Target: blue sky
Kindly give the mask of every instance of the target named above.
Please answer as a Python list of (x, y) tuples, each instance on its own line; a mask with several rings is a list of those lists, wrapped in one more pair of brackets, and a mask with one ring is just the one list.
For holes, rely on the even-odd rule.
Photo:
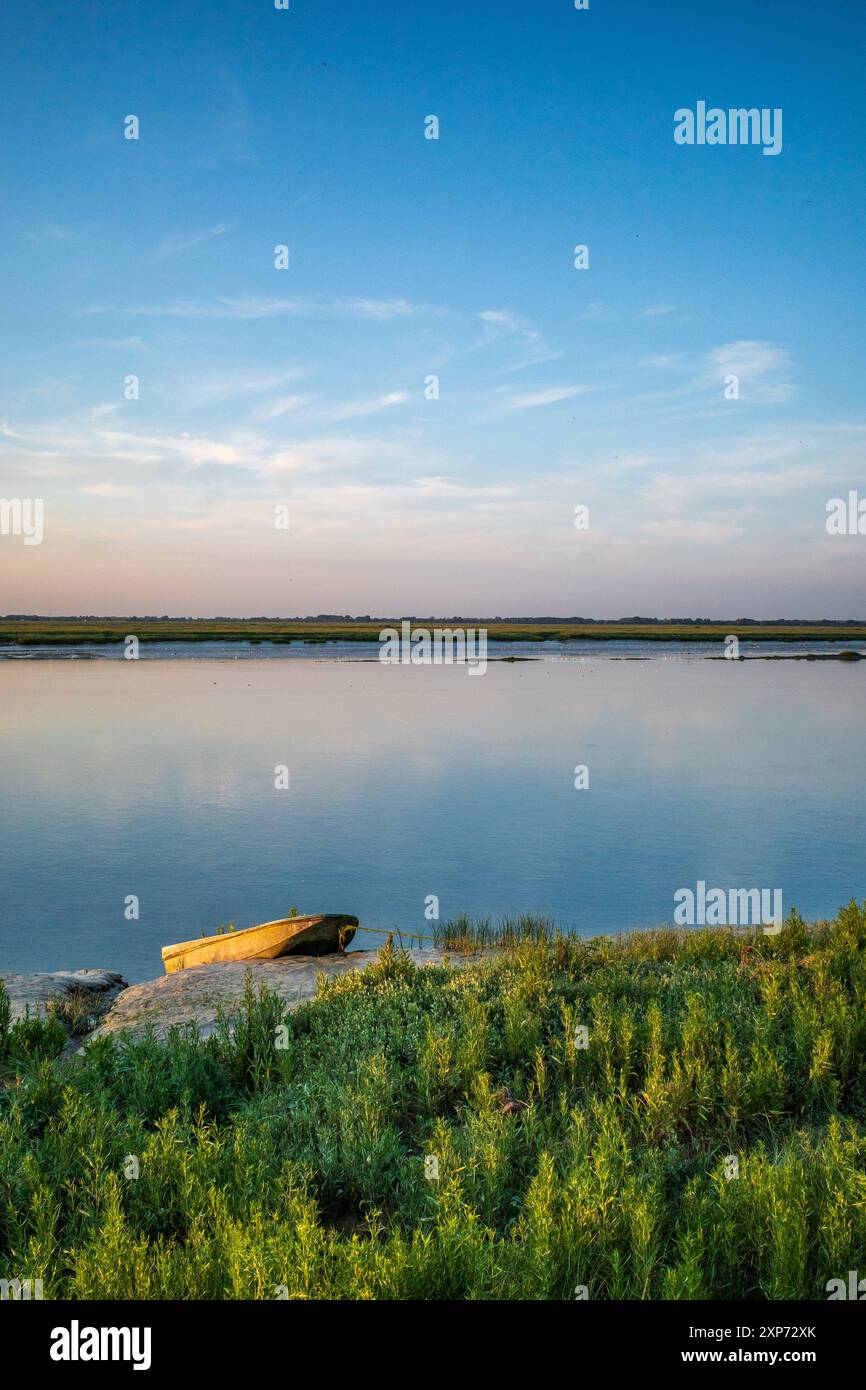
[[(45, 541), (38, 547), (0, 536), (0, 611), (267, 614), (358, 612), (865, 616), (866, 536), (828, 537), (825, 503), (858, 487), (866, 498), (864, 380), (863, 14), (860, 5), (747, 1), (711, 10), (685, 3), (476, 3), (423, 7), (293, 0), (287, 13), (265, 3), (29, 4), (6, 0), (0, 28), (8, 75), (0, 92), (4, 163), (0, 497), (44, 498)], [(754, 146), (677, 146), (673, 112), (697, 104), (782, 109), (783, 151), (773, 158)], [(574, 530), (575, 505), (590, 506), (590, 529)], [(589, 245), (589, 270), (573, 268), (575, 244)], [(126, 115), (140, 117), (140, 139), (123, 139)], [(278, 503), (289, 505), (290, 531), (273, 526)], [(273, 268), (278, 244), (290, 247), (290, 269)], [(738, 375), (740, 399), (725, 400), (725, 377)], [(424, 139), (426, 116), (439, 117), (439, 140)], [(139, 377), (139, 399), (123, 398), (128, 375)], [(425, 379), (437, 375), (439, 399), (425, 399)]]

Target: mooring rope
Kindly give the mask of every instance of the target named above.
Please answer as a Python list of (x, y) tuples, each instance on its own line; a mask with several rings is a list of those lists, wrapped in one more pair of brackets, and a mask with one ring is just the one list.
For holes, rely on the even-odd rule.
[[(354, 933), (363, 932), (385, 936), (392, 939), (397, 939), (402, 949), (406, 943), (417, 941), (425, 941), (430, 942), (439, 949), (446, 952), (450, 950), (460, 949), (468, 939), (459, 937), (443, 938), (419, 932), (405, 931), (395, 928), (389, 930), (372, 928), (360, 925), (356, 928), (352, 929)], [(469, 945), (475, 950), (482, 951), (500, 944), (495, 941), (482, 942), (469, 939)], [(342, 940), (340, 949), (345, 949)]]

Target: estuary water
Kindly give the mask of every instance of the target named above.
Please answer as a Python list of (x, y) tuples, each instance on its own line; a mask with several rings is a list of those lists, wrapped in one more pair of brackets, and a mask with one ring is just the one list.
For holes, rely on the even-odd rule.
[[(549, 916), (565, 929), (587, 935), (671, 924), (676, 890), (703, 882), (712, 887), (782, 889), (784, 905), (811, 917), (832, 915), (845, 900), (866, 897), (864, 822), (866, 766), (866, 663), (707, 660), (699, 649), (604, 643), (576, 655), (514, 649), (530, 661), (491, 661), (483, 677), (458, 666), (384, 666), (364, 651), (334, 652), (201, 651), (179, 659), (168, 649), (138, 661), (104, 659), (104, 650), (0, 660), (0, 972), (107, 966), (136, 981), (161, 974), (160, 947), (233, 923), (239, 928), (297, 911), (353, 912), (369, 928), (427, 933), (425, 910), (436, 897), (442, 922), (462, 912), (495, 919), (525, 912)], [(360, 931), (352, 946), (379, 946), (382, 939)]]

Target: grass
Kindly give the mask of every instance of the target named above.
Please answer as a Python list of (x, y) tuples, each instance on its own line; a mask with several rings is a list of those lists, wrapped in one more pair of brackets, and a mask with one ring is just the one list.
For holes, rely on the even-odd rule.
[(71, 1038), (78, 1039), (87, 1035), (96, 1026), (109, 1007), (108, 1002), (85, 989), (75, 988), (64, 994), (55, 996), (48, 1001), (48, 1015), (58, 1020)]
[[(366, 970), (321, 983), (318, 998), (284, 1017), (282, 1001), (251, 988), (233, 1028), (226, 1018), (208, 1042), (177, 1031), (168, 1042), (95, 1039), (80, 1057), (61, 1062), (57, 1020), (11, 1025), (0, 1003), (0, 1277), (43, 1278), (46, 1298), (569, 1299), (583, 1286), (591, 1299), (825, 1299), (827, 1281), (866, 1268), (866, 909), (852, 902), (833, 922), (810, 928), (794, 913), (778, 936), (743, 941), (724, 930), (668, 931), (592, 942), (558, 936), (546, 925), (524, 918), (500, 936), (501, 949), (468, 968), (450, 964), (419, 969), (393, 948)], [(489, 942), (496, 933), (463, 921), (451, 928), (455, 944)]]
[[(370, 621), (320, 620), (99, 618), (87, 619), (6, 618), (0, 621), (0, 644), (35, 646), (98, 644), (122, 644), (126, 636), (134, 633), (141, 643), (162, 642), (238, 642), (318, 645), (328, 642), (377, 642), (381, 629), (400, 624), (400, 618)], [(484, 626), (491, 641), (528, 642), (575, 640), (721, 642), (732, 633), (749, 642), (849, 642), (866, 640), (866, 623), (844, 622), (834, 623), (729, 621), (725, 622), (651, 622), (642, 620), (610, 622), (539, 622), (512, 620), (416, 618), (413, 624), (424, 627)]]
[(432, 938), (435, 945), (453, 952), (471, 954), (489, 947), (498, 946), (508, 948), (531, 942), (549, 943), (556, 938), (555, 924), (549, 919), (521, 914), (516, 920), (508, 919), (494, 925), (489, 918), (473, 919), (465, 913), (445, 924), (433, 923)]

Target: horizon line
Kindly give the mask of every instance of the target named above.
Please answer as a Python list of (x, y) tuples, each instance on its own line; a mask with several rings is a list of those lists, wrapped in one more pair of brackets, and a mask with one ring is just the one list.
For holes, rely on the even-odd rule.
[(457, 614), (447, 616), (427, 614), (355, 615), (328, 613), (289, 616), (229, 615), (195, 616), (179, 614), (32, 614), (11, 613), (0, 615), (0, 622), (163, 622), (208, 623), (218, 622), (245, 623), (282, 623), (331, 622), (372, 624), (402, 622), (451, 622), (545, 624), (563, 623), (589, 625), (717, 625), (866, 626), (866, 618), (823, 618), (817, 619), (777, 617), (771, 618), (748, 617), (724, 618), (685, 616), (674, 617), (622, 616), (616, 618), (554, 615), (488, 616)]

